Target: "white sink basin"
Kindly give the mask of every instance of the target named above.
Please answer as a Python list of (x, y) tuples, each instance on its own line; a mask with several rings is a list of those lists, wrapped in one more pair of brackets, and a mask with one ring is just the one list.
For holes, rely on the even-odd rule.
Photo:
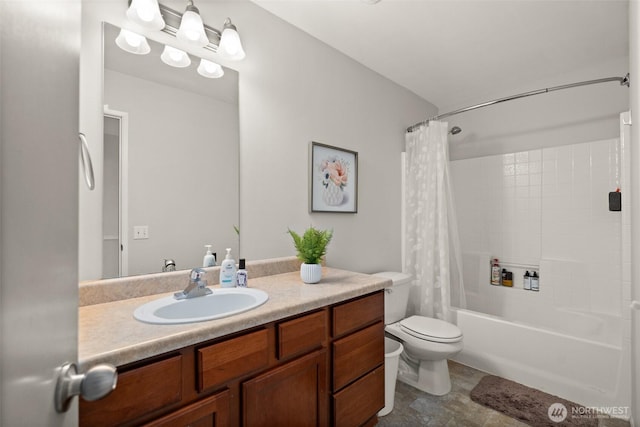
[(235, 315), (255, 308), (265, 303), (268, 299), (268, 294), (262, 290), (251, 288), (222, 288), (220, 289), (212, 289), (212, 294), (189, 299), (177, 300), (172, 296), (161, 298), (142, 305), (134, 311), (134, 317), (138, 320), (146, 323), (159, 324), (178, 324), (198, 322), (212, 320)]

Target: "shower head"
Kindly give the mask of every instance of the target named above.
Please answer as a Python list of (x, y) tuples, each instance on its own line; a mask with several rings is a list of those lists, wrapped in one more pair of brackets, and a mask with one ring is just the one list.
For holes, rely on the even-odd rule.
[(450, 129), (449, 134), (456, 135), (462, 132), (462, 129), (460, 127), (456, 126), (455, 126)]

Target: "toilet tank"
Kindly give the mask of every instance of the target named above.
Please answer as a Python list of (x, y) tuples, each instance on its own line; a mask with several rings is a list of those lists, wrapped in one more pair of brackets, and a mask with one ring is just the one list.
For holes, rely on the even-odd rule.
[(405, 318), (411, 286), (412, 277), (408, 274), (397, 272), (380, 272), (373, 275), (387, 279), (391, 279), (393, 284), (385, 289), (385, 324), (389, 324), (397, 322)]

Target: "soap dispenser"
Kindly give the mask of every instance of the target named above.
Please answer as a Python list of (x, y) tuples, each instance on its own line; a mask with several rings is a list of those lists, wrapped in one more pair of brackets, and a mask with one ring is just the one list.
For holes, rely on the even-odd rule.
[(203, 262), (203, 267), (209, 267), (216, 266), (216, 260), (214, 255), (211, 251), (211, 249), (212, 245), (205, 245), (205, 248), (207, 248), (206, 254), (204, 255)]
[(231, 256), (231, 248), (226, 248), (226, 254), (225, 258), (221, 264), (220, 273), (220, 278), (219, 280), (221, 287), (225, 288), (232, 287), (236, 287), (236, 269), (235, 260)]

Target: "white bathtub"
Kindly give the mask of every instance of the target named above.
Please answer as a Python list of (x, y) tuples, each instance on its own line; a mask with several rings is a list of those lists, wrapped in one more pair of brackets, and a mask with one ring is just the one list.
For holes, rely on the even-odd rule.
[(507, 321), (499, 317), (462, 309), (452, 309), (457, 324), (463, 332), (464, 350), (452, 359), (461, 363), (509, 379), (586, 406), (606, 407), (617, 406), (629, 407), (631, 403), (630, 364), (627, 351), (620, 346), (572, 336), (519, 323)]
[(511, 289), (498, 286), (485, 285), (480, 292), (466, 292), (466, 309), (478, 313), (482, 313), (515, 323), (537, 327), (569, 336), (611, 345), (618, 347), (622, 345), (623, 317), (602, 313), (589, 312), (572, 307), (556, 306), (550, 296), (549, 290), (545, 289), (540, 292), (526, 292), (516, 289)]

